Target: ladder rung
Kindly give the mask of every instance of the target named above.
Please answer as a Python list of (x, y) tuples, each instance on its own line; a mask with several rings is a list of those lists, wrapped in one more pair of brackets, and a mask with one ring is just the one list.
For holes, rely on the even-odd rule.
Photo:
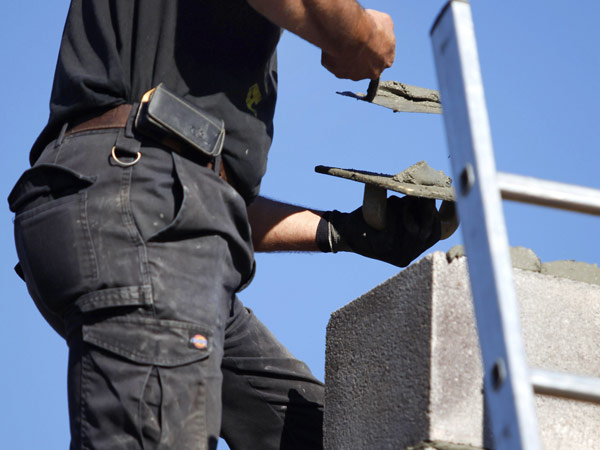
[(600, 215), (600, 190), (591, 188), (512, 174), (497, 172), (497, 178), (499, 187), (504, 199), (534, 204), (596, 215)]
[(537, 369), (531, 369), (531, 382), (536, 393), (578, 400), (600, 403), (600, 378), (580, 376)]

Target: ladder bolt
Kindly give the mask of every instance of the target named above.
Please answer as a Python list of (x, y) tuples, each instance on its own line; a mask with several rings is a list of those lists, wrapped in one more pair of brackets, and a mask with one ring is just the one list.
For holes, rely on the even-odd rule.
[(496, 391), (500, 389), (506, 379), (507, 375), (506, 365), (503, 359), (501, 358), (496, 360), (492, 369), (492, 382), (493, 386)]
[(475, 182), (475, 175), (473, 166), (469, 162), (463, 169), (460, 175), (460, 183), (461, 193), (464, 197), (469, 193), (473, 186)]

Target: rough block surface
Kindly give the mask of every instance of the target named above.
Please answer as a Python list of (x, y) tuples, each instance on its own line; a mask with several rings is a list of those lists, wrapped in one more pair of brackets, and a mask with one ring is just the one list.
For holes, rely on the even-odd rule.
[[(425, 442), (439, 442), (439, 448), (450, 448), (454, 445), (480, 448), (490, 446), (484, 424), (481, 362), (465, 258), (461, 257), (448, 262), (444, 253), (433, 253), (331, 315), (327, 333), (325, 414), (324, 437), (326, 450), (394, 449), (419, 448)], [(600, 377), (600, 286), (530, 271), (515, 269), (515, 285), (520, 306), (523, 332), (529, 363), (533, 367)], [(600, 405), (541, 396), (535, 396), (544, 449), (594, 449), (600, 441)]]

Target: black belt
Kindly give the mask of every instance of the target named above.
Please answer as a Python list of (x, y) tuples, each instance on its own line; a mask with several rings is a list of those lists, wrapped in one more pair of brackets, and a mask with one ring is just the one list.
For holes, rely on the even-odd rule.
[[(120, 128), (125, 128), (132, 111), (133, 105), (129, 104), (121, 104), (107, 111), (100, 115), (68, 127), (65, 136), (87, 131)], [(196, 152), (187, 150), (184, 144), (173, 138), (167, 137), (160, 140), (160, 143), (179, 154), (185, 157), (189, 157), (199, 163)], [(219, 165), (219, 175), (224, 181), (228, 182), (227, 170), (222, 160)], [(215, 162), (211, 159), (202, 159), (201, 164), (212, 170), (214, 169)]]

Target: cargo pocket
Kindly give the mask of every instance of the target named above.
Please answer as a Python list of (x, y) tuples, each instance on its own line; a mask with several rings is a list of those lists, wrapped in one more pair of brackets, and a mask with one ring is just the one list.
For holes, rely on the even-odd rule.
[(15, 243), (23, 276), (36, 303), (40, 301), (52, 312), (59, 315), (65, 310), (67, 300), (75, 298), (88, 287), (91, 280), (97, 279), (97, 263), (88, 228), (86, 208), (87, 202), (87, 189), (94, 183), (95, 178), (79, 174), (67, 168), (52, 164), (41, 164), (30, 169), (23, 174), (13, 189), (8, 198), (11, 211), (15, 212)]
[(82, 328), (83, 352), (81, 366), (80, 410), (82, 415), (81, 436), (82, 442), (93, 442), (96, 448), (129, 448), (125, 443), (132, 440), (141, 448), (174, 448), (205, 449), (207, 440), (206, 413), (206, 400), (209, 356), (212, 350), (212, 336), (204, 327), (185, 322), (153, 319), (112, 317), (96, 323), (84, 324)]
[(146, 364), (167, 367), (175, 367), (208, 358), (212, 344), (207, 331), (194, 324), (178, 321), (151, 319), (125, 319), (116, 316), (90, 325), (83, 325), (82, 332), (84, 341), (102, 348), (139, 364)]

